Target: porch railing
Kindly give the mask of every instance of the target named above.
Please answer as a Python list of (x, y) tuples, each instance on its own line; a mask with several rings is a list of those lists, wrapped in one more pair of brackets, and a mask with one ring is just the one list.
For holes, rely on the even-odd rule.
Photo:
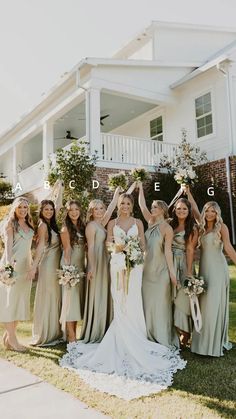
[(174, 155), (176, 150), (177, 144), (163, 142), (155, 140), (145, 139), (135, 137), (118, 135), (114, 134), (101, 134), (102, 144), (102, 157), (103, 161), (111, 162), (116, 163), (125, 163), (139, 165), (155, 166), (159, 164), (162, 156), (166, 155), (170, 158)]

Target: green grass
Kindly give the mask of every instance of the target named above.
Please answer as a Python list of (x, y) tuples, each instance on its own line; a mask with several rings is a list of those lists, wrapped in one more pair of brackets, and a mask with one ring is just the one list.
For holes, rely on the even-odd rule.
[[(60, 368), (58, 362), (66, 350), (65, 345), (64, 344), (51, 348), (30, 348), (26, 353), (20, 354), (0, 349), (0, 356), (30, 371), (44, 380), (65, 391), (70, 393), (97, 410), (118, 419), (139, 418), (146, 419), (191, 418), (235, 418), (236, 406), (236, 346), (223, 357), (219, 358), (202, 357), (190, 353), (188, 349), (183, 352), (183, 356), (188, 362), (187, 368), (175, 374), (173, 386), (167, 390), (155, 395), (128, 402), (91, 389), (73, 372)], [(230, 340), (236, 342), (236, 267), (230, 266), (231, 285), (230, 300)], [(31, 335), (31, 322), (22, 322), (19, 326), (19, 336), (22, 342), (29, 343)], [(32, 305), (35, 291), (35, 284), (32, 291)]]

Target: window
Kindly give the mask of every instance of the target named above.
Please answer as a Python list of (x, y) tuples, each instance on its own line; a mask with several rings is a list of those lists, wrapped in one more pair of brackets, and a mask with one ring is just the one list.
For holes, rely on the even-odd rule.
[(154, 119), (155, 120), (150, 121), (150, 135), (151, 139), (161, 141), (163, 141), (163, 125), (162, 116), (160, 116)]
[(197, 137), (200, 138), (209, 134), (213, 133), (212, 112), (211, 98), (211, 94), (210, 92), (196, 99), (195, 100), (195, 113), (196, 117), (197, 133)]

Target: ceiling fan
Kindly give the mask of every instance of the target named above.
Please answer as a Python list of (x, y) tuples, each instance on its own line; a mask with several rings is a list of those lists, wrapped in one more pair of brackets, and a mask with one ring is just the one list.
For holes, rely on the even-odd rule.
[[(103, 126), (104, 126), (103, 120), (109, 117), (111, 115), (109, 114), (105, 114), (107, 115), (100, 116), (100, 125)], [(78, 120), (85, 120), (85, 118), (78, 118)]]
[(105, 114), (107, 115), (100, 116), (100, 125), (103, 126), (104, 126), (103, 120), (109, 117), (111, 115), (109, 114)]
[(70, 130), (66, 130), (66, 135), (63, 137), (59, 137), (54, 139), (57, 140), (64, 140), (62, 139), (69, 140), (78, 140), (78, 137), (75, 137), (71, 135), (71, 131)]

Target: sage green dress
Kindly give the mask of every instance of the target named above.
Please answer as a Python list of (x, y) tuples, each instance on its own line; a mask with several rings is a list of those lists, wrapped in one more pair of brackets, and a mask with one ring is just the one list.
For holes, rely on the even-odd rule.
[(95, 227), (94, 251), (95, 265), (94, 277), (90, 281), (86, 279), (86, 292), (84, 316), (84, 320), (80, 339), (83, 339), (84, 343), (92, 342), (92, 343), (101, 341), (110, 324), (113, 317), (112, 304), (110, 289), (110, 276), (108, 255), (105, 244), (106, 236), (106, 231), (103, 226), (91, 220)]
[(192, 332), (192, 319), (191, 315), (190, 306), (189, 296), (184, 293), (183, 287), (187, 272), (186, 253), (186, 246), (184, 237), (185, 231), (174, 233), (174, 236), (172, 245), (172, 249), (174, 260), (174, 264), (178, 285), (177, 289), (174, 290), (174, 325), (182, 331), (190, 333)]
[(217, 234), (213, 231), (204, 235), (201, 239), (201, 248), (199, 274), (205, 279), (207, 286), (207, 290), (199, 296), (199, 301), (202, 318), (202, 330), (198, 334), (194, 329), (192, 340), (191, 351), (198, 354), (218, 357), (223, 356), (223, 349), (231, 349), (232, 346), (228, 340), (229, 306), (229, 288), (230, 284), (228, 266), (223, 251), (223, 242), (216, 243)]
[[(79, 321), (83, 319), (84, 304), (85, 296), (85, 278), (81, 278), (79, 283), (72, 287), (68, 290), (70, 294), (69, 299), (69, 303), (66, 312), (66, 321)], [(72, 248), (71, 253), (71, 263), (69, 264), (76, 266), (82, 274), (85, 270), (85, 242), (82, 236), (78, 235), (78, 240)], [(64, 263), (64, 253), (61, 260), (61, 267)], [(62, 294), (64, 294), (64, 288), (62, 285)]]
[[(18, 232), (14, 232), (12, 254), (12, 259), (16, 260), (15, 268), (16, 282), (13, 286), (7, 287), (0, 282), (0, 322), (25, 321), (30, 319), (30, 297), (32, 281), (26, 278), (31, 265), (31, 246), (34, 233), (31, 228), (26, 234), (20, 227)], [(4, 265), (6, 262), (6, 254), (5, 250), (0, 263), (0, 265)]]
[(61, 287), (58, 280), (57, 271), (60, 265), (61, 253), (59, 235), (52, 230), (52, 237), (51, 244), (46, 246), (39, 266), (38, 275), (38, 280), (35, 298), (34, 307), (33, 334), (32, 345), (42, 345), (51, 344), (58, 340), (61, 336), (61, 329), (59, 321), (61, 306)]
[(143, 305), (148, 339), (166, 346), (174, 345), (178, 346), (179, 344), (176, 332), (173, 327), (172, 305), (171, 284), (167, 264), (164, 252), (164, 239), (162, 235), (158, 224), (151, 225), (145, 233), (146, 243), (146, 250), (144, 264), (142, 288)]

